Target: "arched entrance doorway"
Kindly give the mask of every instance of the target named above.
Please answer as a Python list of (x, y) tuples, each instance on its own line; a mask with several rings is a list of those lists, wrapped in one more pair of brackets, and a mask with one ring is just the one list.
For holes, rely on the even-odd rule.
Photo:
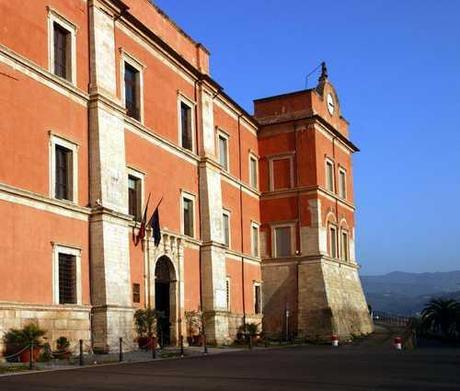
[(162, 256), (157, 261), (155, 267), (155, 306), (156, 310), (162, 312), (163, 316), (158, 320), (157, 325), (158, 336), (161, 344), (164, 345), (168, 345), (176, 342), (176, 334), (175, 330), (176, 320), (176, 279), (173, 265), (170, 259), (166, 256)]

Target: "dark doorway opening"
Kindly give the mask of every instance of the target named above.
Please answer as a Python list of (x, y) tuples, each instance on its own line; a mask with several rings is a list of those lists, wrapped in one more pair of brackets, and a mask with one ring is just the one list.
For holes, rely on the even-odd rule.
[(161, 346), (170, 345), (172, 341), (171, 340), (171, 297), (173, 293), (174, 283), (173, 277), (174, 275), (172, 262), (165, 255), (157, 261), (155, 269), (155, 309), (163, 314), (157, 321), (157, 333)]

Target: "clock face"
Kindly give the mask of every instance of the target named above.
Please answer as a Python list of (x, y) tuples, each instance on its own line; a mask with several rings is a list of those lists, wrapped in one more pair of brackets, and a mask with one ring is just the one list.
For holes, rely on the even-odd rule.
[(332, 95), (329, 93), (327, 96), (327, 104), (328, 110), (331, 115), (334, 113), (335, 107), (335, 103)]

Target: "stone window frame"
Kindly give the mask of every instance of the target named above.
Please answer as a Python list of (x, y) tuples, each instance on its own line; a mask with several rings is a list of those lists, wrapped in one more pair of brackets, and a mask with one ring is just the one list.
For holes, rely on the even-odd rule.
[[(129, 176), (135, 177), (135, 178), (140, 180), (140, 212), (141, 216), (142, 216), (145, 199), (145, 178), (146, 174), (130, 166), (127, 166), (126, 179), (127, 177), (128, 180)], [(128, 191), (128, 205), (127, 210), (129, 215), (129, 189)]]
[[(294, 187), (294, 157), (292, 153), (288, 154), (286, 154), (275, 156), (269, 158), (269, 187), (270, 191), (276, 191), (290, 189)], [(289, 177), (290, 181), (289, 187), (285, 188), (275, 189), (274, 176), (274, 161), (281, 160), (286, 160), (284, 159), (289, 159), (290, 179)]]
[[(230, 166), (231, 168), (230, 159), (230, 135), (222, 129), (217, 127), (216, 132), (216, 139), (217, 157), (218, 163), (224, 171), (230, 173)], [(219, 139), (222, 138), (226, 140), (226, 149), (227, 163), (227, 167), (224, 167), (221, 163), (220, 158), (221, 160), (220, 151), (220, 144)]]
[[(190, 99), (184, 94), (180, 91), (178, 91), (177, 96), (177, 107), (178, 129), (178, 145), (182, 148), (188, 151), (197, 154), (196, 137), (196, 126), (195, 122), (196, 102)], [(192, 145), (192, 151), (182, 146), (182, 133), (181, 110), (181, 105), (182, 103), (186, 105), (190, 108), (191, 112), (191, 123)]]
[(122, 105), (126, 110), (125, 87), (125, 63), (128, 64), (139, 72), (139, 84), (138, 88), (139, 110), (139, 119), (130, 116), (128, 117), (143, 124), (144, 124), (144, 73), (146, 68), (148, 67), (144, 64), (134, 56), (130, 54), (123, 48), (119, 48), (120, 56), (120, 96)]
[[(74, 142), (54, 133), (50, 130), (49, 132), (49, 194), (50, 198), (65, 202), (69, 202), (74, 204), (78, 204), (78, 155), (79, 145)], [(72, 170), (71, 174), (72, 190), (72, 200), (62, 199), (56, 198), (56, 146), (60, 146), (69, 150), (72, 152)]]
[[(254, 310), (254, 314), (262, 314), (263, 312), (263, 302), (262, 283), (259, 281), (254, 281), (253, 284), (253, 298)], [(260, 291), (259, 304), (259, 312), (256, 311), (256, 301), (257, 303), (256, 296), (256, 287), (259, 287)]]
[[(259, 189), (259, 181), (260, 183), (259, 174), (259, 159), (257, 155), (253, 152), (251, 151), (249, 152), (248, 161), (248, 168), (249, 178), (248, 182), (251, 187), (255, 189)], [(253, 177), (252, 166), (251, 161), (255, 161), (256, 177), (256, 182), (254, 185), (252, 182), (252, 175)]]
[[(350, 242), (350, 238), (348, 229), (341, 227), (340, 232), (340, 258), (344, 261), (349, 262), (350, 260), (350, 248), (349, 244)], [(343, 241), (344, 235), (346, 238), (346, 252), (344, 255), (344, 245)]]
[[(196, 229), (197, 231), (196, 216), (197, 211), (196, 208), (196, 195), (190, 192), (183, 190), (181, 190), (180, 207), (180, 224), (181, 234), (187, 237), (196, 238)], [(193, 227), (193, 236), (190, 236), (185, 234), (184, 225), (184, 199), (186, 199), (192, 201), (193, 209), (192, 221)]]
[(228, 276), (226, 278), (226, 308), (228, 312), (231, 312), (231, 306), (232, 302), (231, 297), (232, 289), (231, 278), (232, 277)]
[[(329, 222), (327, 227), (328, 237), (328, 254), (331, 258), (335, 259), (339, 259), (339, 230), (336, 224)], [(331, 231), (335, 231), (335, 256), (333, 256), (332, 251), (332, 236)]]
[(231, 248), (232, 239), (231, 230), (231, 212), (229, 209), (223, 208), (222, 211), (222, 215), (226, 215), (228, 218), (228, 237), (229, 235), (228, 246), (225, 242), (224, 231), (224, 224), (222, 220), (222, 240), (223, 244), (229, 249)]
[[(339, 165), (338, 173), (339, 171), (338, 189), (339, 197), (340, 197), (345, 200), (347, 199), (347, 171), (344, 167)], [(344, 186), (342, 190), (341, 174), (343, 174), (344, 182)], [(342, 191), (343, 189), (343, 193)]]
[[(81, 256), (82, 250), (78, 247), (74, 247), (57, 243), (52, 242), (53, 249), (52, 254), (52, 262), (53, 300), (53, 304), (63, 306), (82, 305), (82, 288), (81, 265)], [(76, 296), (77, 302), (74, 304), (61, 304), (59, 301), (59, 254), (63, 254), (70, 255), (75, 257), (76, 267)]]
[(48, 71), (54, 75), (55, 75), (54, 70), (54, 23), (58, 24), (63, 29), (70, 33), (70, 53), (67, 54), (70, 56), (70, 75), (71, 79), (66, 79), (56, 76), (76, 86), (77, 82), (77, 41), (76, 39), (78, 28), (79, 27), (54, 9), (48, 6), (47, 8), (48, 14)]
[[(254, 257), (260, 257), (260, 225), (258, 222), (252, 221), (251, 222), (250, 228), (251, 230), (251, 255)], [(255, 253), (253, 235), (253, 229), (256, 228), (257, 232), (257, 250), (258, 248), (257, 254)]]
[[(336, 189), (335, 167), (335, 163), (333, 159), (326, 157), (325, 160), (325, 186), (326, 190), (330, 192), (335, 193)], [(332, 169), (332, 189), (329, 189), (328, 184), (329, 186), (328, 165), (331, 165)]]
[[(270, 225), (271, 235), (271, 246), (272, 254), (274, 258), (284, 258), (291, 257), (295, 255), (296, 225), (298, 223), (294, 222), (287, 222), (285, 223), (279, 223)], [(279, 228), (285, 228), (287, 227), (291, 228), (290, 229), (291, 245), (291, 254), (286, 256), (278, 256), (277, 254), (276, 243), (276, 229)]]

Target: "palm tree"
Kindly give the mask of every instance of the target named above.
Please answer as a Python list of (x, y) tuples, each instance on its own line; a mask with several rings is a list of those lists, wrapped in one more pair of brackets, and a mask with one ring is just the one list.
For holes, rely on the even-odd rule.
[(460, 308), (460, 304), (454, 300), (450, 299), (436, 298), (438, 299), (433, 299), (428, 303), (426, 305), (422, 312), (422, 323), (425, 330), (429, 330), (435, 333), (440, 333), (446, 337), (452, 337), (455, 335), (456, 331)]

